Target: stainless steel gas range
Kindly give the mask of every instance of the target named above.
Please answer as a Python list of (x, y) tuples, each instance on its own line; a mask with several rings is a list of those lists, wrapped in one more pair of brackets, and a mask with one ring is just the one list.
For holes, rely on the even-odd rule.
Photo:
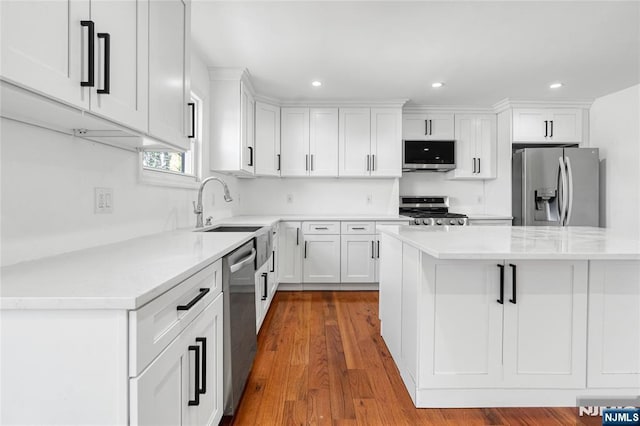
[(411, 225), (436, 226), (464, 226), (468, 224), (468, 217), (463, 214), (449, 213), (449, 200), (448, 196), (400, 196), (400, 201), (399, 214), (413, 218)]

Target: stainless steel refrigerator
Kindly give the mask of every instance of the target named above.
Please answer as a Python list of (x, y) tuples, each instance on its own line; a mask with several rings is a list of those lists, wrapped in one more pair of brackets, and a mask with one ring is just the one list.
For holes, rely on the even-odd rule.
[(544, 148), (525, 148), (514, 152), (512, 162), (512, 213), (514, 217), (513, 225), (520, 226), (599, 226), (599, 156), (598, 149), (586, 148)]

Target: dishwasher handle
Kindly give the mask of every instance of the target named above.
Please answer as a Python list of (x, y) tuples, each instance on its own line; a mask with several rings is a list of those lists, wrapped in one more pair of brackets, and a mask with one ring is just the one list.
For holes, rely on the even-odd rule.
[(234, 273), (238, 271), (248, 264), (253, 262), (255, 260), (256, 256), (256, 252), (255, 248), (253, 248), (252, 247), (251, 254), (243, 259), (237, 263), (230, 266), (230, 273)]

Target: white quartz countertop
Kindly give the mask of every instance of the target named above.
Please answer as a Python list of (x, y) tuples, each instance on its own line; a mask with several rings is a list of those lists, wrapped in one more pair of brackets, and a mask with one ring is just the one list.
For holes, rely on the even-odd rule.
[(316, 215), (303, 214), (299, 215), (292, 214), (292, 215), (243, 216), (235, 216), (230, 218), (214, 221), (212, 225), (221, 224), (242, 224), (269, 225), (274, 224), (279, 221), (402, 221), (411, 221), (410, 217), (395, 215), (324, 215), (320, 214)]
[(514, 218), (511, 216), (507, 215), (485, 214), (468, 214), (468, 218), (472, 220), (511, 220)]
[(182, 281), (252, 238), (253, 233), (215, 233), (174, 231), (139, 238), (4, 267), (1, 271), (0, 294), (0, 309), (136, 309), (178, 284)]
[(377, 227), (381, 232), (395, 237), (438, 259), (528, 259), (551, 260), (555, 259), (594, 260), (640, 260), (640, 239), (614, 234), (607, 229), (590, 227), (515, 227), (509, 226), (443, 227), (435, 228), (429, 227), (388, 225)]

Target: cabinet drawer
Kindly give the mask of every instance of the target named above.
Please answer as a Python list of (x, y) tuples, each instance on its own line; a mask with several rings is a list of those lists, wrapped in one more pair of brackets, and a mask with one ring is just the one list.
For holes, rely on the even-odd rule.
[(375, 234), (375, 222), (341, 222), (341, 234)]
[(304, 234), (331, 234), (340, 235), (340, 222), (334, 221), (328, 221), (326, 222), (303, 222), (302, 226), (302, 230)]
[[(141, 308), (137, 310), (129, 312), (129, 373), (131, 377), (137, 376), (205, 307), (221, 293), (222, 287), (222, 261), (218, 260), (195, 274)], [(210, 290), (188, 309), (186, 307), (204, 292), (202, 288)], [(185, 309), (178, 310), (178, 306), (185, 306)]]

